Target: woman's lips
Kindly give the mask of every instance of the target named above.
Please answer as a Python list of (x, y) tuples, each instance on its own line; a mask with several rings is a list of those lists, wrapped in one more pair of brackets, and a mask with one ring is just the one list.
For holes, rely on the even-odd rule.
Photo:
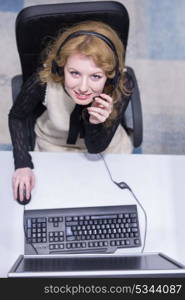
[(75, 91), (74, 93), (75, 93), (76, 98), (78, 98), (80, 100), (85, 100), (89, 99), (92, 94), (80, 94)]

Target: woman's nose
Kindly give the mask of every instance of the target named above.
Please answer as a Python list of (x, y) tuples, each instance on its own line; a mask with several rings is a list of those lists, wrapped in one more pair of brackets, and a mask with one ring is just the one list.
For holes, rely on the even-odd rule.
[(83, 77), (85, 78), (82, 78), (81, 83), (80, 81), (79, 90), (80, 92), (84, 93), (88, 91), (88, 82), (87, 78)]

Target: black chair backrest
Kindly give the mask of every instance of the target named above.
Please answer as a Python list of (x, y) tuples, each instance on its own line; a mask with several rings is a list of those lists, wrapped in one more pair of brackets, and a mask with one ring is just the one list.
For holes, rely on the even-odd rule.
[(126, 50), (129, 27), (129, 18), (128, 13), (123, 4), (113, 1), (97, 1), (95, 2), (63, 3), (59, 4), (51, 4), (31, 6), (23, 9), (18, 15), (16, 21), (16, 38), (18, 51), (19, 53), (23, 77), (23, 82), (25, 82), (30, 75), (36, 70), (40, 62), (40, 54), (47, 45), (49, 41), (53, 40), (57, 35), (60, 32), (64, 31), (64, 29), (76, 23), (87, 20), (93, 20), (105, 22), (115, 29), (122, 41)]

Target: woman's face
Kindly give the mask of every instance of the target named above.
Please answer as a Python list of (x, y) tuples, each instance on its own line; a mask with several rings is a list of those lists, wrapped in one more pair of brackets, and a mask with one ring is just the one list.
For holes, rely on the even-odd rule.
[(65, 65), (64, 70), (65, 80), (64, 82), (65, 88), (68, 93), (73, 99), (77, 104), (86, 105), (93, 101), (93, 97), (97, 96), (101, 94), (104, 88), (105, 83), (107, 79), (104, 72), (101, 68), (97, 67), (92, 58), (90, 58), (82, 54), (76, 54), (69, 56)]

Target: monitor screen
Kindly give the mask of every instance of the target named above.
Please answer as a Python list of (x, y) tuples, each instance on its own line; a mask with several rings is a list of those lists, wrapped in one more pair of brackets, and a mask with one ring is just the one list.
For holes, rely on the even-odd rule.
[(9, 273), (11, 273), (10, 277), (14, 277), (13, 274), (20, 275), (20, 277), (28, 275), (32, 277), (38, 276), (42, 277), (45, 273), (53, 276), (57, 273), (57, 276), (79, 275), (90, 275), (97, 274), (97, 276), (103, 274), (120, 274), (118, 275), (133, 274), (137, 275), (146, 273), (155, 273), (156, 274), (161, 272), (166, 273), (170, 272), (174, 273), (180, 270), (184, 270), (183, 266), (161, 254), (157, 253), (157, 254), (129, 255), (96, 255), (92, 256), (84, 255), (77, 256), (73, 255), (49, 256), (23, 256), (14, 266)]

